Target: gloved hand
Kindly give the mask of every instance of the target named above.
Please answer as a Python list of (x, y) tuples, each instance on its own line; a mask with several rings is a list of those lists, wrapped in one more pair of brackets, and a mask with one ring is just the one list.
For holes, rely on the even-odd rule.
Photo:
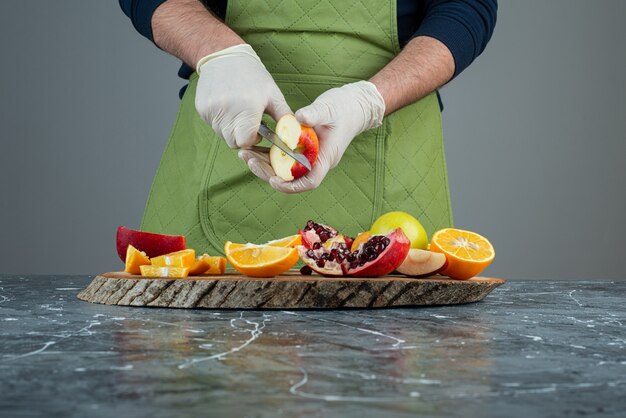
[(317, 98), (312, 104), (301, 109), (296, 112), (296, 118), (302, 123), (313, 127), (318, 135), (320, 146), (317, 162), (308, 174), (298, 179), (291, 181), (285, 181), (275, 175), (271, 167), (267, 152), (262, 152), (260, 148), (239, 151), (239, 157), (246, 161), (251, 171), (260, 178), (269, 182), (274, 189), (287, 193), (295, 193), (312, 190), (318, 187), (330, 169), (336, 167), (350, 143), (359, 134), (369, 129), (379, 126), (382, 122), (385, 111), (385, 102), (374, 84), (368, 81), (360, 81), (326, 91)]
[(266, 112), (276, 120), (291, 111), (285, 100), (283, 95), (271, 76), (250, 45), (240, 44), (206, 56), (198, 62), (196, 70), (199, 76), (195, 100), (195, 105), (199, 114), (231, 148), (243, 148), (252, 146), (260, 140), (257, 134), (262, 116)]

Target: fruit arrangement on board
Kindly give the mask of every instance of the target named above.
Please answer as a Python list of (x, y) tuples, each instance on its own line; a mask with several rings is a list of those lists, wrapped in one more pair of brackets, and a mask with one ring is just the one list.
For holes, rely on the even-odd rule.
[(273, 277), (291, 270), (300, 259), (305, 264), (300, 270), (301, 275), (310, 275), (314, 272), (327, 277), (379, 277), (395, 273), (416, 278), (430, 277), (438, 274), (459, 280), (467, 280), (481, 273), (495, 258), (494, 248), (486, 238), (473, 232), (452, 228), (445, 228), (434, 233), (429, 244), (426, 231), (418, 220), (406, 212), (388, 212), (377, 219), (368, 231), (361, 232), (354, 238), (339, 232), (333, 227), (309, 220), (297, 234), (262, 244), (241, 244), (227, 241), (224, 246), (225, 257), (204, 254), (197, 257), (194, 250), (186, 248), (186, 237), (150, 233), (119, 227), (117, 235), (117, 248), (119, 256), (125, 263), (125, 272), (149, 277), (171, 277), (182, 278), (190, 276), (221, 275), (225, 273), (226, 260), (241, 274), (253, 277)]

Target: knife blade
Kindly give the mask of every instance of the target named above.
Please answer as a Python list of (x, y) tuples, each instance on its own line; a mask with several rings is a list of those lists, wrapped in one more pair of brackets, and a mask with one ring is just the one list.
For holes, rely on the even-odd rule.
[(282, 151), (300, 163), (304, 166), (309, 170), (311, 170), (311, 165), (309, 161), (303, 154), (295, 152), (288, 147), (280, 138), (277, 134), (270, 129), (264, 122), (261, 122), (258, 132), (262, 137), (266, 139)]

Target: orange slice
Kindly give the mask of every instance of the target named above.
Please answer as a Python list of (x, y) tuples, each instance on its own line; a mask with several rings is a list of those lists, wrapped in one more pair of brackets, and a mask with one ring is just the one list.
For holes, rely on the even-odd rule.
[(437, 231), (433, 236), (430, 245), (430, 251), (436, 252), (445, 253), (448, 265), (441, 273), (454, 279), (465, 280), (480, 274), (495, 258), (495, 251), (492, 245), (485, 237), (473, 232), (451, 228), (448, 228)]
[(195, 251), (192, 249), (186, 249), (175, 252), (152, 258), (151, 262), (153, 266), (164, 267), (191, 267), (195, 262)]
[(125, 265), (125, 270), (123, 271), (133, 274), (140, 274), (140, 266), (150, 264), (150, 260), (144, 252), (140, 251), (131, 245), (128, 245), (126, 254)]
[(302, 244), (302, 238), (300, 234), (296, 234), (287, 237), (267, 242), (265, 245), (280, 247), (287, 247), (294, 248), (297, 246)]
[(245, 275), (256, 277), (272, 277), (285, 272), (295, 265), (299, 259), (297, 250), (294, 248), (280, 247), (265, 245), (247, 245), (237, 244), (227, 241), (224, 248), (226, 256), (236, 270)]
[(252, 247), (260, 245), (269, 246), (294, 248), (297, 246), (302, 244), (302, 238), (300, 234), (294, 235), (270, 241), (264, 244), (260, 244), (246, 243), (247, 244), (230, 243), (230, 248), (233, 249), (245, 247)]
[(355, 239), (354, 240), (350, 249), (350, 251), (354, 252), (354, 251), (358, 250), (359, 246), (363, 243), (367, 242), (367, 240), (371, 237), (371, 233), (369, 231), (366, 231), (359, 233)]
[(204, 254), (197, 258), (194, 264), (189, 271), (189, 275), (215, 275), (224, 274), (226, 265), (226, 259), (223, 257), (215, 256), (211, 256)]
[(163, 267), (151, 265), (142, 265), (140, 268), (142, 276), (147, 277), (159, 277), (180, 278), (184, 278), (188, 276), (189, 268), (187, 267)]

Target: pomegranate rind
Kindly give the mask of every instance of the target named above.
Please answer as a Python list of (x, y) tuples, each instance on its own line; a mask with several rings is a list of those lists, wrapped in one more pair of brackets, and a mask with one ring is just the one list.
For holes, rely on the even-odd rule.
[(376, 259), (361, 266), (348, 271), (348, 276), (359, 277), (377, 277), (384, 276), (391, 273), (399, 267), (405, 259), (408, 254), (410, 247), (410, 241), (400, 227), (385, 235), (391, 240), (389, 244)]

